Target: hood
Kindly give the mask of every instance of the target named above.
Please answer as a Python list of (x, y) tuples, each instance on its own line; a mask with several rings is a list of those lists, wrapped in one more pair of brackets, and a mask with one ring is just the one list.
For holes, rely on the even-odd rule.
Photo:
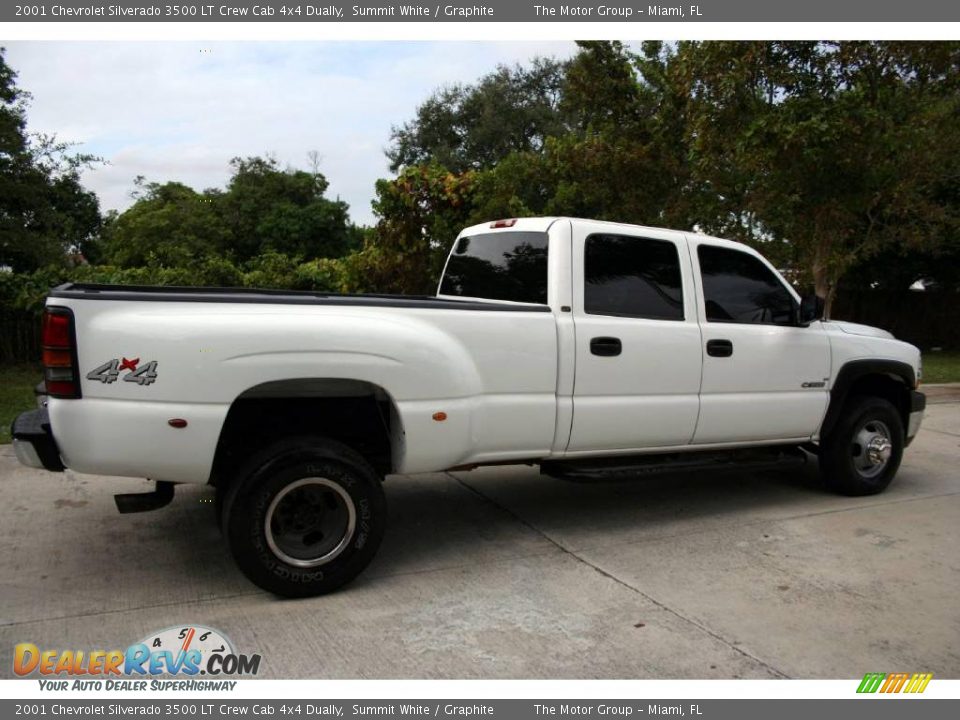
[(866, 325), (843, 321), (830, 320), (825, 322), (828, 326), (836, 328), (845, 333), (853, 335), (891, 339), (895, 339), (893, 334), (885, 330), (878, 328)]

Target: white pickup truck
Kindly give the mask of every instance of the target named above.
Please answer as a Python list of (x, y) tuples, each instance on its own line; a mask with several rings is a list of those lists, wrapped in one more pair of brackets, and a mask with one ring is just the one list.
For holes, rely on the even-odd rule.
[(386, 510), (382, 481), (385, 475), (461, 470), (489, 464), (538, 463), (543, 473), (574, 480), (635, 478), (653, 472), (721, 467), (765, 467), (817, 455), (826, 485), (844, 494), (878, 493), (889, 484), (921, 422), (920, 352), (881, 329), (820, 319), (822, 304), (801, 298), (766, 260), (747, 246), (698, 234), (570, 218), (530, 218), (481, 224), (464, 230), (452, 247), (436, 297), (341, 296), (310, 292), (64, 285), (50, 292), (43, 323), (44, 407), (19, 415), (12, 429), (17, 457), (28, 466), (108, 475), (147, 477), (157, 482), (153, 493), (116, 496), (122, 513), (150, 509), (169, 503), (176, 483), (209, 483), (217, 489), (221, 524), (238, 565), (254, 583), (283, 596), (327, 593), (353, 578), (371, 561), (384, 533)]

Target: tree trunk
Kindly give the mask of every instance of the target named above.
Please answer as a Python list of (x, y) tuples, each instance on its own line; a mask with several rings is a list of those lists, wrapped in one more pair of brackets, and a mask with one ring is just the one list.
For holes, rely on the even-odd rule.
[(837, 284), (835, 281), (829, 284), (826, 296), (824, 298), (824, 308), (823, 319), (827, 320), (831, 318), (832, 311), (832, 307), (836, 294), (836, 288)]
[(818, 249), (813, 259), (812, 268), (812, 272), (815, 292), (818, 297), (824, 300), (825, 307), (824, 312), (824, 319), (829, 318), (829, 314), (832, 306), (833, 294), (827, 265), (819, 248)]

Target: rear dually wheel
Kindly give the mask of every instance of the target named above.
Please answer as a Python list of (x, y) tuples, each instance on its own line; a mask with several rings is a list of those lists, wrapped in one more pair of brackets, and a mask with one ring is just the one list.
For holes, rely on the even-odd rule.
[(282, 596), (301, 597), (325, 594), (349, 582), (369, 564), (381, 542), (386, 522), (386, 505), (380, 476), (360, 455), (345, 445), (325, 438), (308, 437), (284, 440), (259, 453), (249, 461), (225, 496), (222, 522), (233, 557), (244, 574), (258, 586)]

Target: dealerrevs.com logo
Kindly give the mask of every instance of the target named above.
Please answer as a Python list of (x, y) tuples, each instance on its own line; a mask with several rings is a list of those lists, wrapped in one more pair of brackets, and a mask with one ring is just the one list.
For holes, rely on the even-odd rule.
[[(19, 677), (38, 675), (44, 678), (65, 677), (74, 679), (73, 684), (67, 681), (42, 683), (50, 689), (103, 689), (136, 690), (146, 689), (146, 682), (131, 683), (113, 678), (127, 678), (168, 676), (193, 678), (197, 676), (253, 676), (258, 673), (261, 659), (259, 654), (238, 654), (229, 640), (218, 630), (200, 625), (173, 626), (150, 635), (124, 649), (102, 650), (42, 649), (35, 644), (27, 642), (16, 644), (14, 652), (14, 674)], [(99, 688), (102, 679), (107, 685)], [(151, 689), (160, 689), (152, 684)], [(207, 687), (196, 689), (215, 689)]]

